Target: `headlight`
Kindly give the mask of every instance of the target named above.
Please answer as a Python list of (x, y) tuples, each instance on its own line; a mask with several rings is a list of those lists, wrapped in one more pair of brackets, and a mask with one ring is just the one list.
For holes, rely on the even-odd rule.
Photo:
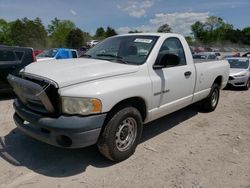
[(234, 75), (235, 78), (241, 77), (245, 77), (247, 74), (246, 73), (244, 74)]
[(101, 112), (102, 105), (100, 100), (98, 99), (87, 98), (69, 97), (62, 97), (62, 112), (66, 114), (70, 114), (72, 115), (74, 114), (85, 115), (99, 113)]

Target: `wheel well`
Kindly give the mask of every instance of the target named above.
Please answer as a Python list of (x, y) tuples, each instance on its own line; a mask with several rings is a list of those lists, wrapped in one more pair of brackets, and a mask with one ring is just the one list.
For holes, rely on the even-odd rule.
[(218, 76), (215, 80), (213, 84), (216, 83), (221, 87), (222, 83), (222, 76)]
[(147, 114), (146, 105), (145, 101), (140, 97), (131, 97), (133, 98), (129, 98), (121, 101), (114, 106), (109, 112), (106, 118), (105, 123), (111, 119), (109, 118), (112, 118), (115, 113), (121, 109), (127, 106), (131, 106), (136, 108), (140, 113), (142, 117), (143, 122), (144, 121), (146, 117)]

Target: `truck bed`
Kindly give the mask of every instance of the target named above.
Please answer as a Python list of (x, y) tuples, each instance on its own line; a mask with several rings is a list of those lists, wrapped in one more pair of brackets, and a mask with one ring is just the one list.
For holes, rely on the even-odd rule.
[[(196, 71), (196, 82), (194, 94), (194, 102), (198, 101), (205, 97), (209, 92), (210, 91), (206, 89), (209, 88), (211, 88), (212, 85), (210, 84), (216, 79), (219, 74), (220, 76), (221, 74), (222, 78), (228, 78), (229, 76), (229, 72), (226, 70), (229, 69), (229, 63), (225, 60), (194, 60)], [(226, 85), (228, 80), (227, 79), (222, 79), (221, 88), (224, 88)], [(204, 91), (203, 93), (200, 91)]]
[(217, 62), (222, 60), (214, 60), (200, 59), (193, 59), (193, 60), (195, 64), (198, 63), (211, 62), (216, 61)]

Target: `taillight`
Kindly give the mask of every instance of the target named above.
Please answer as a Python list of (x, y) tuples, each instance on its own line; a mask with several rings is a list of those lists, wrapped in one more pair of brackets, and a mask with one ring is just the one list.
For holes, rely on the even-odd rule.
[(37, 61), (34, 51), (32, 53), (33, 62), (36, 62)]

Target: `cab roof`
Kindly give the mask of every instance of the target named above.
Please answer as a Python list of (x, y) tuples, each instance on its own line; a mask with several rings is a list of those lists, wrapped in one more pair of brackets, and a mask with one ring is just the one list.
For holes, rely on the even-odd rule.
[(182, 35), (174, 33), (131, 33), (131, 34), (130, 33), (126, 34), (117, 35), (114, 37), (125, 36), (146, 36), (144, 35), (149, 36), (156, 36), (161, 37), (165, 36), (174, 37), (183, 37)]

